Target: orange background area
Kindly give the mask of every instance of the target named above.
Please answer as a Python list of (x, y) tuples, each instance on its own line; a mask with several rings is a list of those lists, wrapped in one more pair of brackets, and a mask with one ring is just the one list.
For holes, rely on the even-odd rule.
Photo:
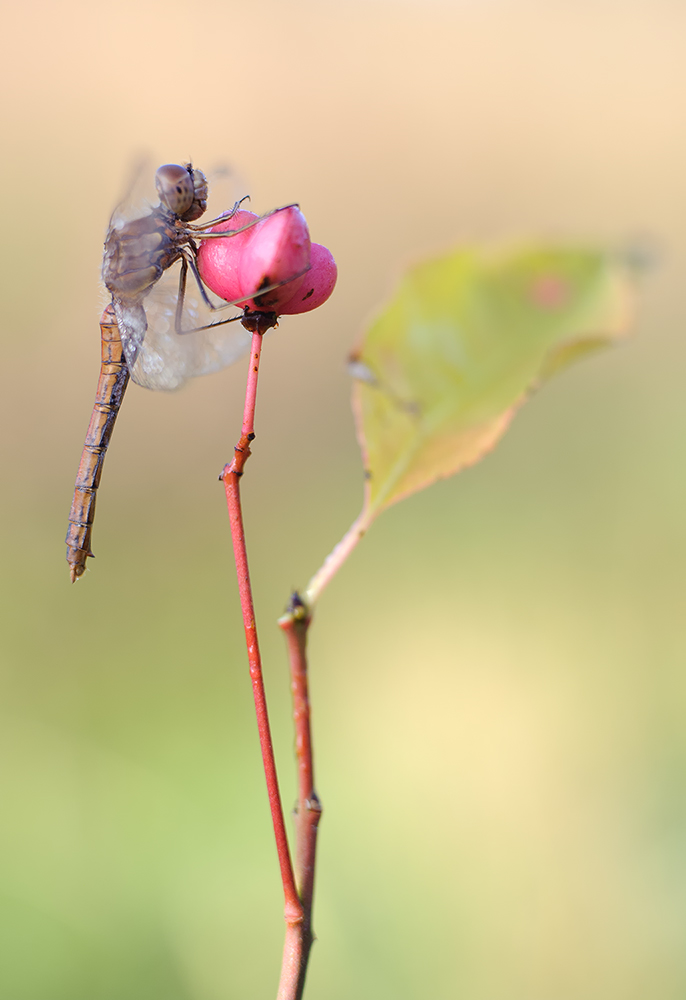
[(536, 237), (652, 247), (657, 265), (644, 277), (633, 339), (566, 372), (522, 409), (500, 446), (482, 464), (385, 512), (322, 599), (312, 631), (311, 666), (318, 789), (324, 804), (309, 993), (312, 1000), (681, 1000), (686, 990), (686, 751), (683, 601), (686, 548), (683, 431), (686, 126), (686, 7), (675, 0), (372, 0), (182, 4), (127, 0), (108, 6), (28, 1), (5, 11), (2, 63), (3, 130), (2, 350), (0, 405), (2, 539), (0, 781), (0, 995), (10, 1000), (236, 1000), (275, 995), (282, 940), (280, 889), (257, 747), (223, 494), (216, 478), (239, 432), (244, 364), (195, 382), (176, 395), (130, 388), (104, 471), (90, 572), (71, 588), (62, 541), (99, 364), (99, 270), (105, 226), (132, 164), (142, 151), (154, 162), (231, 163), (256, 212), (296, 200), (339, 264), (339, 287), (320, 311), (284, 320), (265, 345), (255, 447), (244, 481), (247, 527), (280, 770), (287, 808), (295, 795), (285, 655), (275, 621), (293, 587), (303, 586), (360, 510), (362, 475), (348, 403), (347, 353), (407, 262), (462, 242)]

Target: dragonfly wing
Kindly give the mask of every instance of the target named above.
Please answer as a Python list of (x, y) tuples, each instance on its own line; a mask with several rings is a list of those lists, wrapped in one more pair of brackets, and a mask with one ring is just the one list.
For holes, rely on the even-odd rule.
[(142, 306), (125, 302), (113, 297), (112, 301), (128, 368), (131, 373), (136, 361), (141, 347), (144, 341), (147, 329), (147, 324), (145, 312)]
[(132, 221), (150, 213), (153, 207), (159, 204), (159, 198), (155, 186), (155, 164), (147, 157), (141, 157), (131, 165), (124, 190), (112, 214), (109, 224), (110, 228), (119, 228)]
[(133, 380), (143, 387), (160, 390), (173, 390), (180, 387), (187, 379), (218, 371), (234, 362), (246, 353), (250, 345), (250, 335), (238, 321), (241, 314), (209, 293), (209, 297), (219, 308), (216, 312), (206, 306), (200, 294), (193, 276), (189, 273), (179, 325), (181, 332), (177, 332), (176, 318), (179, 289), (180, 264), (176, 263), (164, 274), (143, 300), (145, 330), (140, 338), (140, 316), (135, 309), (126, 308), (125, 329), (122, 337)]

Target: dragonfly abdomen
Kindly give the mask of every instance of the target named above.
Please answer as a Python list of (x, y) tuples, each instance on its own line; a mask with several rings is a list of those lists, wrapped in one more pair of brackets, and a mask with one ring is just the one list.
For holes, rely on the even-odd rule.
[(77, 475), (66, 540), (72, 583), (85, 571), (87, 557), (94, 555), (90, 550), (91, 535), (98, 489), (105, 455), (129, 378), (129, 372), (124, 356), (120, 335), (112, 304), (104, 312), (101, 319), (101, 368), (95, 400)]

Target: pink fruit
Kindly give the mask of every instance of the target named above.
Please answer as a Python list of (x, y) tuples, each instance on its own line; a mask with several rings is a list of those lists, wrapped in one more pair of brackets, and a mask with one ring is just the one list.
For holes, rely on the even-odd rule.
[[(337, 277), (336, 263), (328, 249), (318, 244), (311, 244), (307, 224), (301, 212), (293, 205), (260, 219), (251, 212), (241, 211), (213, 228), (213, 232), (243, 230), (231, 238), (202, 241), (198, 254), (198, 266), (202, 279), (211, 290), (227, 301), (245, 306), (252, 312), (292, 314), (310, 311), (325, 301), (333, 290)], [(259, 289), (266, 287), (270, 290), (260, 293)], [(244, 230), (252, 221), (256, 224)]]
[[(202, 241), (198, 253), (198, 268), (203, 281), (217, 295), (229, 302), (239, 301), (244, 294), (240, 279), (240, 266), (242, 257), (256, 227), (252, 227), (232, 237)], [(221, 232), (240, 229), (259, 218), (255, 213), (240, 210), (225, 222), (213, 227), (212, 232)]]
[[(242, 256), (240, 268), (240, 281), (244, 293), (254, 292), (248, 303), (249, 308), (261, 311), (281, 313), (281, 301), (290, 299), (305, 279), (305, 274), (310, 264), (310, 238), (306, 220), (298, 208), (292, 206), (269, 215), (255, 226), (253, 235)], [(261, 288), (271, 289), (258, 295), (253, 294)]]
[[(221, 297), (256, 310), (278, 313), (281, 297), (292, 298), (309, 267), (310, 251), (309, 232), (303, 214), (294, 206), (289, 206), (265, 217), (250, 228), (225, 239), (203, 241), (198, 253), (198, 266), (202, 278), (209, 288)], [(257, 218), (253, 213), (239, 211), (236, 215), (213, 228), (213, 233), (239, 229)], [(260, 293), (261, 287), (268, 290)]]
[[(279, 314), (296, 314), (313, 310), (327, 300), (333, 291), (337, 278), (337, 268), (334, 258), (328, 249), (321, 244), (311, 243), (310, 269), (290, 298), (281, 302), (279, 310)], [(285, 292), (292, 286), (286, 285), (283, 290)]]

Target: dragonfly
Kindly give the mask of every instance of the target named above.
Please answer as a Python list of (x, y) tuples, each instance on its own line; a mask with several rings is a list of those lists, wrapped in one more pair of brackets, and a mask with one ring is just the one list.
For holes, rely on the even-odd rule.
[[(221, 319), (221, 310), (239, 305), (217, 299), (204, 285), (197, 269), (197, 251), (201, 240), (229, 238), (257, 223), (259, 219), (240, 229), (219, 233), (210, 232), (211, 228), (238, 212), (241, 202), (217, 218), (198, 224), (207, 209), (208, 182), (204, 172), (188, 164), (165, 164), (156, 170), (155, 181), (158, 201), (140, 209), (124, 201), (112, 214), (104, 245), (102, 279), (111, 299), (101, 318), (101, 367), (95, 401), (78, 470), (66, 539), (67, 555), (72, 583), (85, 573), (87, 558), (92, 557), (91, 540), (97, 495), (105, 456), (129, 379), (149, 389), (173, 390), (189, 378), (217, 371), (240, 358), (250, 348), (250, 331), (235, 321), (245, 319), (245, 311)], [(279, 286), (271, 285), (255, 291), (260, 295)]]

